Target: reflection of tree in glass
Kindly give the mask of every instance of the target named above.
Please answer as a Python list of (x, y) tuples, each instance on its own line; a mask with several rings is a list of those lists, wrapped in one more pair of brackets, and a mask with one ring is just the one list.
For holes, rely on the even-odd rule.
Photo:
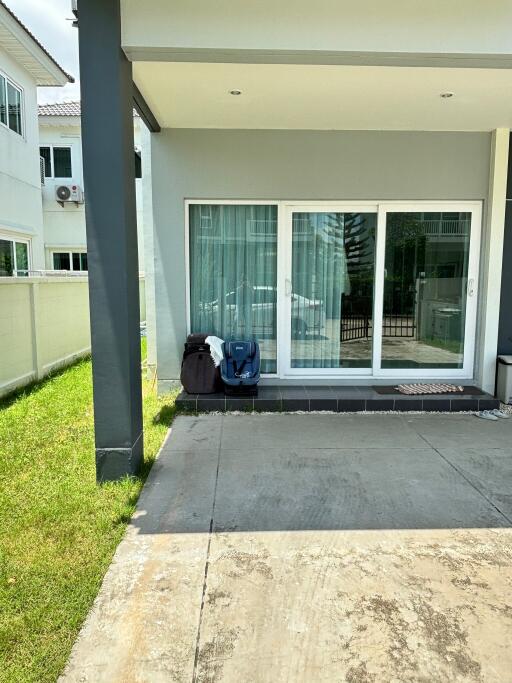
[(386, 247), (402, 247), (414, 245), (418, 239), (425, 237), (425, 229), (421, 214), (401, 213), (387, 213), (386, 243)]
[(358, 213), (337, 213), (328, 215), (327, 230), (336, 236), (334, 247), (338, 256), (344, 260), (348, 285), (343, 290), (342, 318), (357, 318), (362, 316), (362, 320), (367, 321), (372, 317), (374, 277), (375, 243), (375, 216), (368, 217), (367, 215)]
[(386, 272), (384, 295), (384, 314), (407, 317), (415, 315), (416, 281), (425, 267), (425, 248), (426, 244), (425, 227), (421, 214), (392, 212), (387, 215), (385, 264)]

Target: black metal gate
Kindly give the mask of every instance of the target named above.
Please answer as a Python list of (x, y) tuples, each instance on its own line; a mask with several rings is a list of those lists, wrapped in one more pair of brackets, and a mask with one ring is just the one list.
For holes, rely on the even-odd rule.
[(351, 341), (359, 339), (366, 339), (370, 337), (370, 319), (368, 315), (354, 314), (343, 315), (341, 322), (341, 334), (340, 338), (342, 342)]
[[(363, 314), (344, 314), (341, 320), (340, 331), (340, 340), (343, 342), (372, 338), (373, 334), (373, 328), (371, 316)], [(383, 319), (382, 336), (390, 338), (415, 338), (416, 334), (416, 320), (414, 315), (384, 315)]]

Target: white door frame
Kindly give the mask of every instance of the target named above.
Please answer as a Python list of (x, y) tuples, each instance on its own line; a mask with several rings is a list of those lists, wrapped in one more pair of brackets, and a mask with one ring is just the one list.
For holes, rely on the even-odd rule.
[[(370, 377), (385, 378), (396, 381), (414, 378), (472, 379), (474, 368), (479, 272), (480, 245), (482, 224), (482, 202), (454, 201), (433, 202), (427, 201), (328, 202), (295, 202), (280, 202), (278, 222), (278, 374), (279, 378), (312, 379), (340, 379), (348, 377), (366, 379)], [(384, 277), (386, 234), (386, 218), (388, 213), (399, 212), (451, 212), (471, 213), (471, 230), (468, 266), (468, 292), (466, 307), (463, 368), (459, 369), (381, 369)], [(374, 295), (372, 368), (311, 368), (304, 369), (291, 367), (291, 307), (290, 303), (292, 266), (292, 213), (297, 210), (316, 212), (346, 212), (377, 213)]]

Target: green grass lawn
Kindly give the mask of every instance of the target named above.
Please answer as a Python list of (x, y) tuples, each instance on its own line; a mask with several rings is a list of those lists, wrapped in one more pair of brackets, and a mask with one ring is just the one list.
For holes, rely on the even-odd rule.
[(13, 399), (0, 403), (0, 681), (12, 683), (53, 683), (62, 671), (81, 625), (99, 589), (101, 582), (134, 508), (145, 477), (163, 440), (174, 413), (174, 397), (158, 398), (150, 382), (143, 380), (145, 468), (142, 477), (98, 486), (95, 480), (91, 371), (91, 361), (83, 361), (35, 386)]

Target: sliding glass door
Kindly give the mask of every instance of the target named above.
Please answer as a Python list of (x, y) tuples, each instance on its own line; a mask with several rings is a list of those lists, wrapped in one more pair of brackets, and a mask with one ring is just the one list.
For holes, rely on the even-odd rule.
[(416, 213), (395, 212), (387, 215), (386, 230), (381, 368), (395, 369), (414, 368), (422, 369), (441, 368), (460, 369), (463, 365), (465, 329), (466, 297), (471, 226), (471, 214), (458, 212)]
[(289, 218), (291, 249), (291, 272), (286, 284), (289, 302), (290, 369), (308, 374), (321, 374), (337, 371), (369, 372), (372, 364), (373, 308), (377, 212), (370, 211), (344, 210), (334, 208), (326, 210), (314, 206), (291, 210)]
[(378, 301), (376, 308), (377, 345), (374, 356), (374, 373), (385, 376), (460, 377), (471, 377), (473, 369), (477, 300), (478, 266), (480, 239), (480, 205), (470, 205), (465, 209), (442, 204), (419, 206), (380, 206), (379, 237), (379, 250), (381, 265), (377, 279)]
[(409, 206), (397, 203), (373, 205), (295, 205), (286, 207), (281, 245), (285, 273), (281, 356), (285, 376), (322, 377), (362, 376), (417, 377), (471, 377), (473, 368), (480, 231), (480, 205), (422, 204)]

